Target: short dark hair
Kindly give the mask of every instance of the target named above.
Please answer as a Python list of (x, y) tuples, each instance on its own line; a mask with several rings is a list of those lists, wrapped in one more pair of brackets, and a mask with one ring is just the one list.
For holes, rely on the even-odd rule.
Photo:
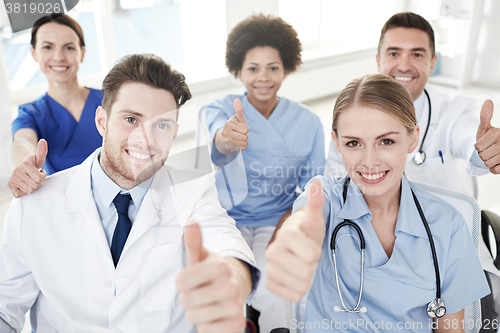
[(181, 106), (192, 97), (191, 93), (186, 82), (183, 74), (175, 70), (160, 57), (153, 54), (131, 54), (123, 57), (118, 61), (105, 77), (102, 85), (103, 93), (103, 100), (102, 105), (109, 117), (112, 106), (116, 100), (120, 87), (125, 83), (141, 83), (153, 88), (165, 90), (171, 92), (174, 96), (177, 108)]
[(268, 46), (278, 50), (285, 70), (289, 73), (294, 72), (302, 62), (301, 57), (302, 46), (295, 29), (281, 18), (262, 14), (254, 14), (239, 23), (233, 28), (228, 37), (226, 44), (226, 67), (235, 77), (241, 69), (247, 52), (256, 47), (263, 47)]
[(54, 13), (43, 17), (36, 21), (32, 29), (31, 36), (31, 44), (34, 49), (36, 45), (36, 35), (39, 28), (43, 25), (47, 23), (51, 23), (52, 22), (67, 26), (74, 30), (78, 37), (80, 41), (80, 46), (81, 48), (85, 47), (85, 43), (82, 29), (80, 25), (72, 18), (66, 14), (58, 13)]
[(414, 28), (422, 31), (428, 34), (429, 40), (429, 44), (432, 52), (432, 56), (436, 55), (435, 54), (435, 41), (434, 32), (430, 23), (421, 16), (417, 14), (410, 12), (405, 12), (401, 13), (398, 13), (394, 15), (386, 22), (381, 31), (381, 33), (378, 48), (378, 53), (380, 54), (380, 49), (383, 43), (384, 38), (387, 31), (391, 29), (400, 27), (405, 28)]

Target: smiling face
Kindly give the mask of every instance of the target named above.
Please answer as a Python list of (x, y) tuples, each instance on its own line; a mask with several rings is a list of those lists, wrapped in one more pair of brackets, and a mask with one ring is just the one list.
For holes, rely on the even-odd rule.
[(413, 28), (405, 28), (399, 27), (388, 30), (385, 34), (377, 59), (378, 69), (380, 73), (393, 77), (406, 87), (411, 93), (413, 100), (416, 100), (422, 93), (429, 77), (432, 73), (438, 56), (432, 54), (428, 34), (421, 30)]
[(247, 90), (247, 96), (250, 103), (259, 110), (258, 106), (268, 103), (275, 103), (277, 97), (277, 93), (286, 75), (280, 55), (278, 50), (268, 46), (263, 47), (256, 47), (247, 51), (246, 56), (241, 69), (238, 74), (239, 79), (243, 82)]
[(124, 83), (119, 90), (116, 99), (108, 116), (105, 109), (100, 106), (96, 114), (96, 125), (103, 138), (103, 148), (100, 159), (100, 164), (107, 175), (122, 188), (129, 189), (150, 178), (162, 167), (166, 160), (172, 144), (176, 137), (178, 128), (176, 122), (177, 108), (173, 94), (166, 90), (152, 88), (142, 83)]
[(83, 61), (85, 49), (80, 47), (80, 41), (78, 36), (74, 30), (65, 25), (52, 22), (43, 25), (39, 28), (36, 34), (36, 48), (31, 47), (31, 52), (35, 61), (39, 63), (40, 69), (47, 77), (49, 83), (52, 82), (64, 83), (75, 79), (79, 68), (79, 64)]
[(419, 129), (417, 125), (411, 134), (401, 122), (387, 113), (370, 107), (356, 105), (339, 115), (337, 129), (338, 137), (332, 133), (337, 149), (341, 154), (349, 176), (360, 189), (364, 196), (385, 196), (389, 198), (399, 192), (400, 180), (405, 168), (408, 153), (412, 152), (417, 147)]

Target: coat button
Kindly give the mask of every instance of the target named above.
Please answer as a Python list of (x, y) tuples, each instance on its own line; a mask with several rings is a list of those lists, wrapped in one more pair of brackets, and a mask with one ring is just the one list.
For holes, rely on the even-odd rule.
[[(104, 281), (103, 284), (105, 288), (111, 288), (113, 286), (113, 282), (109, 279), (108, 279)], [(120, 330), (116, 331), (115, 329), (114, 333), (115, 331), (117, 332), (121, 332)]]

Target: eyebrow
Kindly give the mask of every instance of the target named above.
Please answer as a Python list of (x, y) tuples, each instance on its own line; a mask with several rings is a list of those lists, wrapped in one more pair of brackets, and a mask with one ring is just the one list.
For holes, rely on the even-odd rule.
[[(384, 137), (392, 135), (399, 135), (399, 132), (393, 131), (389, 131), (391, 132), (387, 132), (376, 137), (376, 140), (378, 140)], [(361, 139), (357, 137), (351, 136), (342, 136), (342, 138), (347, 139), (360, 141)]]
[[(274, 62), (268, 63), (267, 65), (279, 64), (280, 63), (276, 61)], [(249, 63), (250, 65), (254, 65), (259, 66), (259, 64), (257, 63)]]
[[(51, 45), (54, 45), (54, 43), (47, 41), (42, 41), (42, 45), (44, 43)], [(73, 42), (69, 42), (69, 43), (64, 44), (64, 46), (73, 45), (77, 45)]]
[[(118, 112), (118, 113), (125, 114), (130, 114), (142, 119), (144, 116), (143, 114), (132, 110), (127, 109), (123, 109), (119, 111)], [(172, 119), (168, 118), (162, 118), (158, 117), (153, 119), (160, 121), (175, 123), (176, 123), (176, 121)], [(172, 110), (165, 113), (171, 112), (176, 110)]]
[[(386, 52), (395, 51), (399, 51), (403, 49), (404, 48), (396, 47), (388, 47), (386, 50)], [(426, 49), (421, 47), (416, 47), (418, 48), (412, 48), (411, 51), (415, 52), (415, 51), (419, 52), (423, 52), (427, 53), (427, 51)]]

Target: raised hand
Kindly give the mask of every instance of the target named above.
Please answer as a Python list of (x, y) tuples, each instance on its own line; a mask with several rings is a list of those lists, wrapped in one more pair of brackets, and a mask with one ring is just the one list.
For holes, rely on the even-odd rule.
[(190, 225), (185, 228), (184, 240), (187, 251), (187, 267), (181, 271), (177, 279), (177, 284), (180, 294), (179, 299), (181, 304), (186, 310), (187, 319), (197, 325), (197, 332), (202, 333), (212, 332), (217, 333), (233, 333), (244, 330), (246, 322), (243, 311), (246, 295), (242, 295), (240, 281), (234, 273), (232, 264), (244, 265), (235, 258), (224, 258), (209, 252), (203, 247), (201, 230), (198, 224), (190, 221)]
[(44, 165), (48, 149), (47, 143), (44, 139), (40, 139), (37, 145), (37, 152), (26, 156), (22, 162), (15, 168), (7, 184), (14, 197), (18, 198), (30, 193), (37, 189), (46, 177), (46, 171), (40, 168)]
[(500, 174), (500, 129), (492, 126), (491, 121), (493, 114), (494, 106), (492, 100), (486, 100), (482, 106), (480, 114), (480, 123), (477, 130), (475, 147), (478, 152), (480, 157), (489, 169), (492, 174)]
[(320, 181), (315, 180), (309, 185), (307, 206), (298, 210), (288, 219), (277, 233), (275, 241), (271, 243), (266, 251), (268, 280), (267, 287), (270, 291), (281, 297), (294, 302), (299, 302), (303, 296), (309, 289), (322, 252), (322, 245), (325, 234), (325, 219), (322, 212), (323, 202), (323, 191)]
[[(219, 130), (216, 136), (215, 141), (225, 143), (225, 149), (219, 149), (223, 153), (231, 153), (240, 150), (242, 151), (245, 150), (248, 143), (248, 133), (249, 129), (246, 124), (246, 120), (243, 111), (243, 107), (241, 102), (237, 97), (234, 102), (235, 115), (228, 119), (225, 124), (223, 128)], [(217, 145), (218, 149), (220, 145)]]

